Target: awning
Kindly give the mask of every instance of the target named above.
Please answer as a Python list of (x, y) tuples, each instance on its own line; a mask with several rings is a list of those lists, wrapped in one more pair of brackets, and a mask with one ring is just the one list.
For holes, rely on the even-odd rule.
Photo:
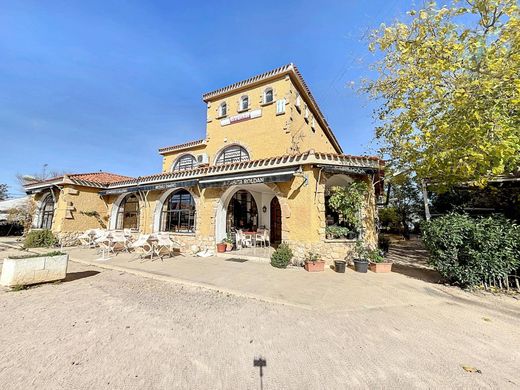
[(378, 168), (364, 167), (343, 166), (341, 165), (317, 165), (318, 168), (322, 168), (324, 172), (342, 174), (340, 173), (349, 174), (356, 174), (360, 175), (373, 174), (378, 172)]
[(183, 181), (164, 183), (155, 184), (149, 185), (144, 185), (122, 188), (117, 188), (101, 191), (100, 190), (100, 195), (110, 195), (142, 191), (147, 191), (162, 190), (174, 188), (185, 187), (189, 187), (196, 186), (199, 180), (190, 180), (188, 181)]
[(257, 184), (261, 183), (280, 182), (284, 182), (292, 180), (296, 171), (295, 167), (290, 169), (263, 171), (247, 173), (248, 174), (241, 174), (217, 176), (199, 181), (199, 185), (201, 188), (216, 187), (227, 187), (237, 185)]

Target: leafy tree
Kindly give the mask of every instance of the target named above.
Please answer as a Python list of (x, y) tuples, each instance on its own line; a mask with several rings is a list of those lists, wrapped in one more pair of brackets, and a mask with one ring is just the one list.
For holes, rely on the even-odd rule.
[(6, 200), (8, 197), (8, 186), (5, 184), (0, 184), (0, 201)]
[(420, 191), (412, 176), (402, 174), (392, 177), (389, 181), (391, 186), (390, 197), (388, 206), (379, 210), (380, 223), (384, 226), (385, 222), (391, 231), (397, 226), (404, 236), (408, 238), (410, 231), (410, 227), (423, 218), (423, 205)]
[(420, 179), (429, 179), (437, 185), (447, 187), (455, 183), (466, 182), (483, 186), (490, 177), (516, 171), (520, 165), (520, 15), (516, 0), (452, 0), (451, 5), (439, 7), (432, 1), (419, 10), (410, 10), (405, 22), (398, 21), (389, 26), (383, 25), (372, 34), (370, 49), (382, 55), (374, 67), (380, 77), (374, 80), (365, 80), (363, 90), (383, 104), (375, 113), (380, 122), (375, 136), (384, 144), (382, 152), (389, 156), (393, 166), (399, 170), (416, 172)]

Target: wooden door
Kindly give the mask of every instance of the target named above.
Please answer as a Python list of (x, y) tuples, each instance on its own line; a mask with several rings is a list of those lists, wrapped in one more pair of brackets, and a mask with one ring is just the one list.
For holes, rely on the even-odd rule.
[(277, 198), (278, 197), (274, 197), (270, 204), (270, 237), (271, 243), (276, 244), (280, 243), (282, 239), (282, 224), (281, 209), (280, 204)]

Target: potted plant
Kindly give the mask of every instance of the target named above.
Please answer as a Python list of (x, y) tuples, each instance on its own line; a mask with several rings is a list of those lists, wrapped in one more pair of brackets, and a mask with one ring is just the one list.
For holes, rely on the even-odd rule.
[(292, 251), (288, 245), (282, 242), (274, 252), (271, 257), (271, 265), (276, 268), (286, 268), (292, 260), (293, 256)]
[(367, 259), (367, 250), (364, 245), (364, 244), (361, 240), (357, 240), (359, 241), (356, 241), (355, 251), (357, 256), (353, 259), (355, 271), (362, 273), (366, 273), (368, 269), (368, 265), (369, 263)]
[(229, 234), (227, 238), (222, 241), (225, 242), (226, 246), (226, 251), (228, 252), (232, 251), (234, 244), (234, 242)]
[(226, 240), (228, 239), (224, 239), (224, 240), (216, 245), (217, 247), (217, 252), (220, 253), (224, 253), (226, 251), (227, 245)]
[(368, 257), (370, 261), (370, 271), (378, 273), (386, 273), (391, 272), (392, 264), (391, 262), (386, 261), (381, 250), (376, 248), (368, 251)]
[(324, 271), (324, 267), (325, 261), (320, 259), (318, 254), (317, 254), (313, 252), (308, 252), (305, 257), (305, 261), (304, 266), (305, 270), (309, 272), (319, 272)]

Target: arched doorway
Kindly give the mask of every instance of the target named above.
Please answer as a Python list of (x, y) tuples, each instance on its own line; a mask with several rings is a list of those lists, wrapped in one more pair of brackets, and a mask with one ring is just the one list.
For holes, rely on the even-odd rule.
[(226, 229), (228, 233), (235, 229), (256, 230), (258, 226), (258, 210), (256, 202), (254, 198), (250, 192), (246, 190), (238, 190), (232, 197), (227, 208)]
[(276, 244), (281, 243), (282, 239), (282, 224), (281, 209), (279, 201), (276, 196), (271, 200), (270, 207), (270, 237), (271, 243)]
[(44, 198), (40, 211), (40, 223), (38, 227), (42, 229), (51, 229), (54, 215), (54, 201), (51, 193)]

